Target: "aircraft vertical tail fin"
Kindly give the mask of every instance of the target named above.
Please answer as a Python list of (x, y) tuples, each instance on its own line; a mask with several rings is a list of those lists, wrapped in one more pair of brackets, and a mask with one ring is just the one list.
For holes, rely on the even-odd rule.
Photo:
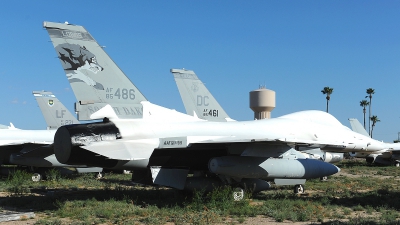
[(78, 102), (74, 105), (77, 112), (79, 120), (90, 120), (90, 115), (108, 104), (111, 104), (116, 114), (121, 117), (132, 118), (136, 118), (141, 117), (141, 108), (140, 101), (147, 101), (144, 96), (107, 54), (104, 50), (104, 46), (100, 46), (87, 30), (82, 26), (65, 23), (44, 22), (43, 26), (47, 31), (58, 56)]
[(180, 94), (187, 113), (188, 114), (194, 116), (196, 115), (198, 118), (211, 121), (233, 121), (230, 118), (217, 101), (212, 95), (206, 87), (193, 71), (189, 70), (181, 69), (171, 69), (171, 73), (173, 74)]
[(52, 92), (40, 91), (33, 91), (33, 94), (41, 110), (47, 124), (47, 129), (56, 129), (61, 126), (71, 124), (79, 124), (79, 122), (71, 112), (58, 100)]
[(369, 137), (368, 133), (362, 125), (357, 119), (353, 118), (349, 118), (350, 124), (353, 131), (355, 132), (366, 136)]

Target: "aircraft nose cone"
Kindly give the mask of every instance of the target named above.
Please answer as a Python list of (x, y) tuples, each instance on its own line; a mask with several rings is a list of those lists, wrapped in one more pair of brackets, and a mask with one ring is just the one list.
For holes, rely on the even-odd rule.
[(340, 172), (340, 168), (332, 164), (328, 163), (329, 165), (324, 166), (326, 167), (325, 169), (327, 173), (331, 173), (328, 175), (332, 175), (337, 173)]
[(305, 178), (308, 179), (317, 178), (321, 177), (328, 176), (338, 173), (341, 169), (332, 164), (318, 160), (314, 159), (304, 159), (306, 160), (301, 160), (303, 165), (305, 169)]

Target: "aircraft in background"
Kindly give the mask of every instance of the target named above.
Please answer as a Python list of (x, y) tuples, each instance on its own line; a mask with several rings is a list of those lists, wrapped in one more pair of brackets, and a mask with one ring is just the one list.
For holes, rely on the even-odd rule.
[[(48, 129), (57, 129), (61, 126), (71, 124), (81, 124), (70, 111), (58, 100), (52, 92), (40, 91), (33, 91), (33, 94), (38, 103), (39, 106), (46, 121)], [(76, 168), (78, 173), (97, 173), (95, 178), (102, 178), (103, 174), (103, 168), (93, 167), (88, 168)], [(131, 172), (127, 170), (123, 170), (119, 171), (112, 171), (115, 172), (121, 172), (125, 174), (129, 174)]]
[(32, 93), (36, 100), (44, 118), (46, 122), (48, 130), (55, 130), (64, 125), (73, 124), (78, 124), (80, 123), (70, 111), (58, 100), (52, 92), (42, 91), (33, 91)]
[(0, 129), (18, 129), (16, 128), (15, 127), (11, 122), (9, 126), (1, 124), (0, 125)]
[(19, 154), (29, 156), (40, 156), (43, 158), (47, 157), (54, 153), (52, 147), (49, 147), (53, 142), (55, 130), (33, 130), (11, 129), (0, 129), (0, 161), (1, 165), (22, 165), (24, 164), (15, 163), (11, 155), (15, 154)]
[[(233, 121), (210, 92), (205, 85), (192, 70), (180, 69), (172, 69), (170, 70), (174, 77), (176, 83), (187, 114), (206, 120), (211, 121), (228, 122)], [(318, 148), (312, 148), (299, 146), (297, 150), (302, 153), (307, 158), (315, 159), (330, 163), (335, 163), (343, 160), (343, 153), (325, 152)], [(322, 180), (326, 180), (325, 176)]]
[[(257, 191), (268, 189), (270, 184), (266, 181), (272, 180), (279, 185), (296, 185), (295, 191), (300, 192), (306, 179), (317, 178), (337, 173), (340, 169), (331, 164), (316, 160), (308, 159), (294, 149), (299, 145), (320, 145), (326, 148), (354, 148), (348, 142), (346, 132), (351, 132), (330, 115), (319, 111), (298, 112), (275, 119), (261, 121), (235, 122), (213, 122), (204, 120), (152, 104), (148, 101), (115, 64), (87, 31), (81, 26), (48, 22), (43, 23), (49, 34), (58, 56), (77, 99), (76, 107), (79, 114), (83, 113), (82, 118), (103, 119), (103, 122), (62, 126), (56, 131), (54, 147), (55, 155), (60, 162), (67, 164), (82, 164), (107, 168), (134, 169), (133, 181), (138, 183), (167, 186), (179, 189), (208, 189), (227, 184), (236, 187), (252, 187)], [(329, 138), (332, 134), (342, 138), (338, 141)]]
[[(350, 152), (350, 156), (352, 157), (361, 158), (365, 158), (367, 163), (374, 163), (384, 165), (393, 165), (393, 163), (396, 167), (400, 167), (400, 143), (385, 143), (385, 148), (382, 149), (382, 150), (371, 153), (367, 152)], [(354, 118), (349, 119), (352, 130), (362, 135), (369, 137), (369, 134), (358, 120)]]
[(68, 124), (79, 123), (61, 102), (50, 92), (38, 91), (34, 91), (33, 94), (36, 99), (46, 121), (48, 129), (46, 130), (26, 130), (14, 129), (0, 130), (3, 146), (1, 148), (13, 151), (1, 151), (0, 155), (4, 157), (2, 164), (20, 165), (30, 167), (33, 172), (32, 179), (34, 181), (40, 181), (48, 168), (59, 167), (76, 167), (76, 171), (79, 173), (89, 173), (94, 172), (99, 179), (102, 175), (102, 168), (88, 168), (63, 164), (57, 161), (52, 146), (56, 129), (61, 126)]

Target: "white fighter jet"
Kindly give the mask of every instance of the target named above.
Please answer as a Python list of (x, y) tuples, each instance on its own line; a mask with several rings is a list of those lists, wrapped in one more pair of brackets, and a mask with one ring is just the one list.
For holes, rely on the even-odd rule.
[[(182, 69), (170, 69), (176, 83), (187, 114), (206, 120), (211, 121), (228, 122), (233, 121), (213, 96), (205, 85), (192, 70)], [(333, 163), (340, 162), (343, 158), (343, 153), (329, 152), (323, 151), (318, 148), (299, 146), (297, 150), (305, 155), (306, 158), (309, 158), (321, 160), (325, 162)], [(322, 178), (326, 180), (326, 177)]]
[(338, 151), (370, 151), (380, 147), (380, 143), (356, 133), (344, 126), (331, 115), (320, 111), (302, 111), (268, 120), (223, 122), (207, 121), (150, 103), (115, 64), (83, 26), (48, 22), (44, 22), (44, 26), (48, 32), (78, 102), (74, 105), (78, 112), (78, 119), (102, 119), (103, 122), (62, 126), (58, 129), (54, 139), (54, 152), (58, 160), (65, 164), (95, 166), (107, 168), (134, 170), (133, 181), (140, 183), (162, 185), (182, 189), (209, 189), (226, 184), (242, 188), (246, 187), (258, 191), (269, 188), (269, 180), (278, 185), (295, 185), (295, 192), (302, 192), (305, 180), (331, 175), (338, 172), (339, 168), (331, 164), (317, 160), (307, 159), (295, 149), (299, 146), (305, 146)]
[(8, 165), (28, 166), (33, 170), (32, 181), (39, 181), (43, 178), (43, 174), (48, 168), (55, 167), (77, 167), (76, 169), (78, 173), (96, 172), (98, 177), (101, 175), (102, 168), (86, 168), (86, 166), (73, 166), (60, 163), (56, 158), (54, 154), (53, 145), (54, 135), (58, 127), (63, 125), (70, 124), (75, 122), (79, 123), (60, 101), (50, 92), (36, 92), (33, 93), (40, 107), (47, 122), (48, 126), (48, 130), (30, 130), (16, 129), (13, 125), (8, 129), (0, 129), (0, 150), (1, 164)]
[[(385, 143), (385, 147), (379, 151), (373, 152), (350, 152), (350, 156), (358, 158), (365, 158), (367, 163), (373, 163), (383, 165), (394, 165), (399, 168), (400, 164), (400, 143)], [(369, 137), (368, 133), (357, 119), (353, 118), (349, 119), (351, 126), (352, 130), (362, 135)]]

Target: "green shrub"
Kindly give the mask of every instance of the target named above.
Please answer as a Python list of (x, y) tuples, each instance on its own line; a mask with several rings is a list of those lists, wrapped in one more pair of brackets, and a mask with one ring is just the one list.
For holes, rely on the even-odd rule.
[(12, 193), (13, 194), (20, 195), (25, 193), (29, 193), (30, 191), (28, 187), (28, 183), (29, 183), (31, 178), (29, 174), (22, 170), (16, 170), (12, 172), (11, 172), (8, 177), (7, 182), (8, 188), (7, 186), (7, 191)]
[(45, 176), (46, 174), (46, 180), (49, 181), (59, 181), (61, 179), (61, 175), (60, 171), (56, 168), (52, 168), (52, 169), (46, 171)]

